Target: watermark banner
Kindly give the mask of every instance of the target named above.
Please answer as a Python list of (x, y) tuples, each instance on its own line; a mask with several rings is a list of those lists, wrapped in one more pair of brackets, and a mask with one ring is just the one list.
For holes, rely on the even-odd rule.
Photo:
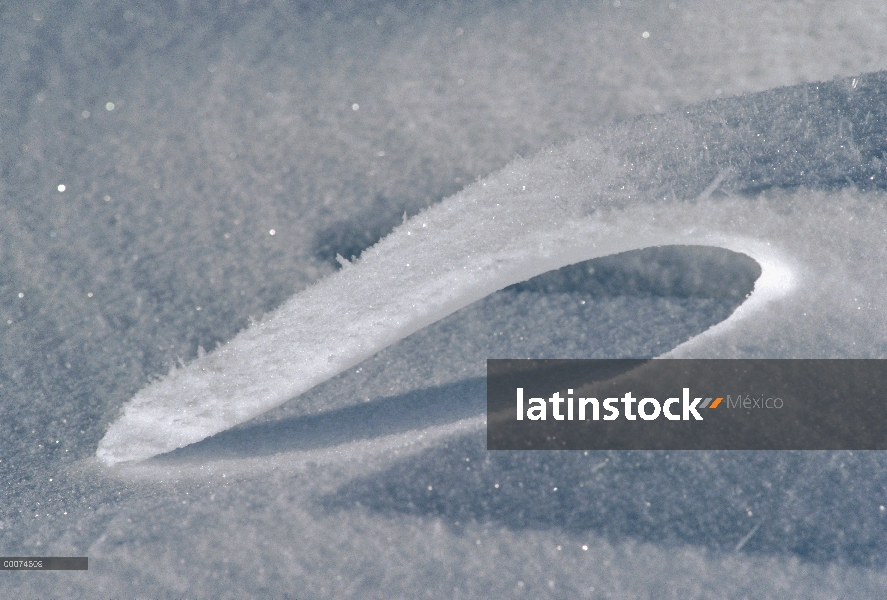
[(709, 359), (507, 360), (487, 360), (487, 445), (489, 450), (571, 450), (612, 449), (641, 450), (864, 450), (887, 449), (887, 360), (769, 359)]
[(0, 557), (0, 570), (88, 570), (88, 557)]

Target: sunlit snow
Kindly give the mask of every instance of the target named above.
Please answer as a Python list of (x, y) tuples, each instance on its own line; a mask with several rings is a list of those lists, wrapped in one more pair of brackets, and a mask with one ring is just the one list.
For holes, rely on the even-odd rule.
[(883, 357), (887, 351), (884, 321), (887, 6), (876, 0), (724, 3), (707, 0), (455, 2), (50, 3), (26, 0), (0, 6), (0, 544), (3, 556), (89, 556), (88, 572), (2, 572), (0, 598), (798, 598), (883, 598), (887, 589), (887, 461), (880, 452), (488, 452), (484, 443), (485, 358), (597, 358), (666, 356)]
[[(707, 357), (867, 357), (881, 355), (886, 331), (881, 312), (887, 283), (883, 275), (887, 246), (880, 223), (886, 222), (879, 195), (823, 195), (823, 191), (848, 185), (877, 189), (887, 182), (883, 152), (887, 151), (887, 75), (877, 74), (784, 89), (703, 105), (654, 118), (642, 119), (512, 164), (413, 218), (335, 275), (301, 293), (260, 324), (243, 333), (223, 347), (137, 394), (100, 444), (98, 455), (106, 464), (147, 458), (200, 440), (267, 411), (427, 325), (499, 289), (547, 271), (601, 256), (654, 246), (707, 245), (742, 253), (758, 261), (763, 271), (753, 293), (732, 318), (674, 350), (672, 355)], [(747, 192), (779, 186), (795, 189), (787, 195)], [(850, 250), (857, 240), (866, 240), (865, 250)]]

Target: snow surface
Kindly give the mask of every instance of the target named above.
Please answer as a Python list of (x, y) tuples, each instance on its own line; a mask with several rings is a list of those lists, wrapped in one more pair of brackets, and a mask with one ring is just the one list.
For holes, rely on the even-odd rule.
[[(262, 414), (418, 330), (504, 287), (570, 264), (645, 247), (697, 244), (728, 249), (756, 260), (762, 271), (752, 294), (732, 317), (673, 351), (676, 356), (756, 357), (880, 356), (886, 332), (881, 311), (886, 283), (880, 267), (885, 264), (884, 215), (877, 199), (821, 198), (816, 187), (878, 188), (887, 186), (887, 117), (887, 75), (879, 74), (778, 89), (635, 121), (512, 164), (412, 218), (352, 262), (337, 255), (343, 269), (285, 303), (275, 313), (214, 352), (138, 393), (99, 444), (98, 457), (108, 465), (147, 458), (200, 440)], [(711, 195), (728, 184), (737, 190), (804, 186), (789, 198), (731, 194), (727, 199)], [(846, 219), (863, 221), (853, 233), (873, 242), (865, 253), (848, 252), (843, 236)], [(842, 340), (825, 331), (824, 320), (842, 329)], [(803, 228), (795, 231), (799, 211), (812, 211)], [(686, 194), (707, 181), (706, 174), (718, 173), (698, 195)], [(748, 317), (769, 307), (768, 313), (752, 321)], [(824, 334), (833, 338), (828, 346), (817, 343)], [(814, 323), (799, 329), (796, 322)]]
[[(275, 4), (212, 6), (23, 3), (0, 8), (2, 177), (0, 344), (0, 545), (5, 555), (89, 555), (89, 572), (3, 573), (3, 597), (682, 597), (884, 597), (886, 481), (881, 453), (487, 453), (483, 445), (483, 360), (502, 356), (884, 356), (885, 214), (877, 130), (883, 123), (883, 75), (754, 96), (738, 95), (885, 68), (887, 11), (877, 2), (637, 3)], [(328, 303), (331, 328), (350, 310), (362, 337), (378, 296), (396, 303), (376, 339), (310, 371), (317, 386), (261, 416), (161, 457), (107, 469), (93, 455), (126, 402), (175, 363), (211, 361), (241, 329), (246, 337), (273, 322), (267, 314), (295, 294)], [(298, 348), (283, 342), (255, 346), (217, 371), (276, 389), (274, 363), (293, 369)], [(495, 209), (494, 196), (523, 208), (522, 218), (492, 226), (512, 213)], [(479, 268), (471, 277), (434, 277), (455, 265)], [(548, 269), (602, 257), (488, 294)], [(360, 272), (386, 276), (366, 280), (373, 292), (357, 296)], [(707, 145), (722, 116), (731, 135)], [(403, 212), (413, 218), (362, 256), (361, 252), (401, 223)], [(408, 304), (436, 296), (439, 304), (410, 312)], [(330, 344), (328, 335), (296, 320), (292, 324)], [(589, 167), (557, 170), (579, 155)], [(648, 126), (660, 123), (671, 133), (657, 139)], [(362, 258), (341, 269), (335, 255)], [(217, 431), (251, 415), (223, 418)], [(736, 101), (693, 104), (737, 94)], [(628, 116), (664, 114), (612, 125)]]

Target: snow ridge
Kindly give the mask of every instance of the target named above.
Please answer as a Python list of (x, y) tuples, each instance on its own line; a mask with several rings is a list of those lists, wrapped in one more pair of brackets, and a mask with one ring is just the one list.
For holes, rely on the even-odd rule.
[[(796, 86), (696, 105), (673, 113), (633, 119), (579, 140), (515, 162), (411, 219), (337, 273), (291, 298), (273, 313), (221, 347), (136, 393), (100, 442), (96, 456), (107, 465), (140, 460), (190, 444), (248, 420), (296, 396), (410, 334), (497, 290), (550, 270), (605, 255), (660, 245), (713, 245), (744, 253), (761, 263), (762, 273), (750, 298), (730, 318), (672, 351), (669, 356), (747, 356), (742, 347), (768, 348), (769, 356), (882, 354), (884, 280), (877, 265), (887, 258), (884, 236), (874, 223), (887, 221), (883, 203), (870, 200), (887, 186), (887, 111), (887, 73), (880, 73)], [(854, 215), (858, 238), (870, 241), (865, 252), (847, 252), (846, 217)], [(809, 189), (804, 199), (764, 190)], [(843, 186), (849, 190), (837, 206), (829, 193)]]

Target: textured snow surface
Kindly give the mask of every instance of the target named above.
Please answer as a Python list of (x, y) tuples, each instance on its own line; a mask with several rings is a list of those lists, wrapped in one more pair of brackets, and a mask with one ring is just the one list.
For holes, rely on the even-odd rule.
[[(887, 10), (878, 2), (624, 2), (619, 3), (256, 3), (227, 5), (24, 3), (0, 7), (0, 549), (3, 555), (89, 555), (89, 572), (2, 573), (0, 597), (224, 597), (882, 598), (887, 590), (887, 462), (880, 453), (663, 452), (489, 453), (483, 448), (484, 359), (491, 357), (752, 356), (872, 357), (885, 355), (885, 86), (887, 63)], [(117, 458), (141, 458), (217, 433), (150, 460), (107, 467), (94, 457), (103, 437)], [(131, 398), (143, 399), (144, 429), (119, 419)], [(166, 420), (198, 418), (194, 437)]]
[[(887, 72), (822, 83), (801, 85), (682, 109), (656, 118), (643, 118), (511, 164), (409, 220), (353, 262), (342, 259), (342, 270), (288, 301), (272, 315), (216, 351), (137, 394), (100, 443), (98, 455), (106, 464), (142, 459), (198, 441), (271, 409), (421, 328), (493, 292), (546, 271), (598, 257), (647, 247), (700, 244), (740, 252), (760, 263), (761, 274), (750, 297), (730, 319), (671, 353), (678, 356), (758, 357), (883, 356), (887, 331), (882, 310), (887, 290), (883, 269), (887, 252), (881, 196), (822, 195), (817, 188), (887, 188)], [(752, 194), (748, 190), (800, 187), (789, 196)], [(855, 239), (869, 241), (864, 252), (847, 242), (848, 231)], [(735, 192), (724, 198), (712, 193), (723, 187)]]

